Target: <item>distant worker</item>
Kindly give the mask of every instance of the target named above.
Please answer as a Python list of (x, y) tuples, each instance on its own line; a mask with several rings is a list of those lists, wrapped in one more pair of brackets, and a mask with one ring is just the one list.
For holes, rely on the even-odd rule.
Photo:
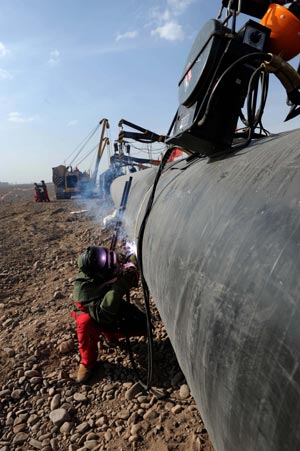
[(124, 338), (128, 336), (137, 336), (146, 335), (146, 316), (139, 308), (123, 298), (128, 297), (131, 288), (138, 286), (138, 280), (139, 276), (136, 265), (136, 258), (133, 254), (122, 260), (122, 256), (104, 247), (91, 246), (78, 257), (78, 267), (79, 271), (74, 283), (73, 298), (75, 305), (75, 310), (72, 314), (76, 319), (80, 358), (80, 364), (77, 374), (77, 383), (85, 382), (91, 375), (97, 361), (98, 351), (98, 342), (101, 334), (109, 342), (114, 339)]
[(35, 202), (42, 202), (43, 200), (43, 196), (42, 189), (41, 185), (39, 185), (36, 183), (34, 183), (34, 198)]
[(43, 179), (41, 182), (43, 193), (42, 192), (43, 196), (43, 201), (47, 202), (51, 202), (50, 201), (48, 194), (47, 187)]

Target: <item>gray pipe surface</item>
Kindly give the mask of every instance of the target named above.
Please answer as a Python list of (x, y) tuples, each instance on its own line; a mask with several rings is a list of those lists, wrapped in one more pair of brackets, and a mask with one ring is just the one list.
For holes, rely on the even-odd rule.
[[(300, 130), (271, 136), (225, 159), (181, 161), (165, 170), (159, 182), (153, 206), (145, 231), (143, 246), (144, 275), (166, 328), (179, 362), (209, 433), (215, 451), (295, 451), (300, 449), (300, 303), (299, 299), (300, 285), (299, 269), (300, 255)], [(136, 240), (153, 180), (157, 169), (150, 169), (133, 175), (133, 181), (125, 215), (127, 233), (131, 239)], [(117, 205), (125, 182), (123, 177), (113, 182), (112, 195)]]

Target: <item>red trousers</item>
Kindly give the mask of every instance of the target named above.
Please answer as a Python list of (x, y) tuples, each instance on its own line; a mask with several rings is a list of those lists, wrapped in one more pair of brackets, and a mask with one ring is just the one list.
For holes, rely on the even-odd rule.
[[(103, 330), (99, 325), (89, 314), (84, 311), (84, 309), (80, 303), (76, 303), (77, 307), (81, 310), (80, 313), (74, 312), (70, 315), (75, 317), (77, 328), (77, 334), (79, 345), (79, 349), (81, 361), (80, 363), (87, 368), (92, 368), (96, 363), (98, 355), (98, 343), (100, 335), (102, 335), (109, 341), (114, 338), (115, 339), (125, 338), (126, 334), (120, 330), (112, 331)], [(124, 306), (128, 310), (127, 315), (127, 319), (124, 323), (126, 326), (128, 336), (146, 336), (146, 316), (133, 305), (124, 302)]]
[(124, 333), (103, 331), (103, 330), (98, 324), (88, 313), (84, 312), (80, 313), (73, 312), (70, 316), (74, 316), (76, 320), (77, 330), (77, 336), (79, 345), (79, 349), (81, 361), (80, 363), (87, 368), (91, 368), (95, 366), (97, 360), (98, 354), (98, 348), (97, 344), (99, 340), (100, 335), (102, 335), (109, 341), (115, 339), (125, 338)]
[(101, 331), (101, 330), (97, 323), (92, 319), (88, 313), (84, 313), (76, 314), (75, 312), (76, 318), (77, 330), (77, 334), (79, 345), (79, 349), (81, 360), (81, 364), (88, 368), (92, 368), (96, 364), (98, 353), (98, 349), (97, 345)]

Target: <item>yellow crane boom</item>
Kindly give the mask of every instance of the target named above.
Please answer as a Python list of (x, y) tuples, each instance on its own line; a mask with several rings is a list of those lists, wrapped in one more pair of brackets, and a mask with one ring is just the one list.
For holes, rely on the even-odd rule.
[(92, 182), (95, 187), (97, 179), (99, 165), (106, 145), (109, 145), (109, 138), (105, 137), (104, 137), (106, 130), (110, 128), (109, 124), (108, 119), (104, 118), (100, 121), (100, 125), (102, 125), (97, 156), (94, 170), (92, 178)]

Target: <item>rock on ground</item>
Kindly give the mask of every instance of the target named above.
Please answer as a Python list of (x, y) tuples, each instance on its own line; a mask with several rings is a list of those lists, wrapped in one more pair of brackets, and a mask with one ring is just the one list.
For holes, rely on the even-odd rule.
[[(115, 207), (103, 208), (97, 199), (56, 201), (50, 185), (50, 203), (34, 203), (32, 186), (22, 186), (0, 185), (0, 230), (1, 242), (0, 293), (0, 451), (84, 451), (92, 450), (105, 451), (135, 450), (172, 451), (212, 451), (207, 432), (177, 362), (165, 329), (152, 302), (152, 314), (155, 327), (154, 338), (154, 388), (147, 394), (138, 384), (127, 354), (125, 344), (112, 348), (102, 345), (99, 354), (99, 365), (89, 383), (78, 386), (72, 377), (79, 363), (75, 325), (70, 315), (72, 308), (71, 294), (73, 281), (76, 274), (76, 263), (79, 253), (90, 244), (109, 245), (112, 230), (102, 230), (101, 219), (111, 213)], [(132, 339), (132, 348), (137, 364), (145, 367), (147, 359), (145, 338)], [(139, 304), (144, 305), (141, 290), (137, 288), (131, 297)], [(86, 209), (86, 213), (70, 213)]]

